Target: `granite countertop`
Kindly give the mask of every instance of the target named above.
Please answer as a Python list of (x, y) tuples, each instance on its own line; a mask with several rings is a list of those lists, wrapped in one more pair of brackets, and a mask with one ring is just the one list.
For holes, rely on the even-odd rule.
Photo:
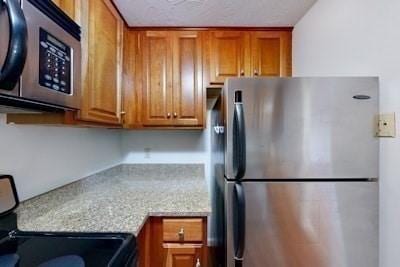
[(211, 208), (210, 201), (204, 174), (204, 166), (199, 164), (182, 165), (178, 164), (136, 164), (134, 165), (121, 165), (67, 185), (21, 203), (17, 210), (18, 220), (18, 229), (25, 231), (58, 231), (81, 232), (123, 232), (137, 234), (145, 222), (148, 216), (210, 216)]

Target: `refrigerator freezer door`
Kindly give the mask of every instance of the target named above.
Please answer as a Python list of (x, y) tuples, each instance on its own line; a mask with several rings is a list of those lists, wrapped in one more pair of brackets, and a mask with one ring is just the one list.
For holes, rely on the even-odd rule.
[(379, 142), (375, 135), (375, 117), (378, 113), (378, 78), (233, 78), (227, 80), (225, 87), (225, 176), (229, 179), (234, 179), (236, 174), (234, 166), (235, 155), (234, 150), (235, 132), (235, 92), (241, 91), (245, 130), (245, 154), (246, 164), (243, 179), (327, 179), (378, 178), (378, 156)]
[[(245, 236), (243, 260), (243, 267), (263, 267), (267, 266), (288, 267), (378, 267), (378, 182), (294, 182), (290, 183), (280, 182), (243, 182), (245, 198)], [(237, 208), (233, 206), (232, 196), (234, 191), (235, 182), (226, 182), (225, 198), (227, 210), (227, 267), (234, 267), (234, 243), (233, 210)]]

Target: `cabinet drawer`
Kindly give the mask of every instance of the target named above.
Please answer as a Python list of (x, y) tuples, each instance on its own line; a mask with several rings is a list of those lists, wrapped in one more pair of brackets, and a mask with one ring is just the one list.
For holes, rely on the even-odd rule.
[(202, 242), (203, 238), (202, 219), (200, 218), (193, 219), (163, 219), (163, 242)]

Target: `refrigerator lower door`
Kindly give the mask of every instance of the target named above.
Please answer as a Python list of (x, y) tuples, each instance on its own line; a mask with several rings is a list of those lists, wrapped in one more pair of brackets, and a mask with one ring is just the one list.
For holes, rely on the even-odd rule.
[[(244, 267), (378, 267), (378, 182), (243, 182), (245, 201), (245, 232), (244, 250), (242, 261)], [(227, 220), (226, 234), (227, 242), (227, 266), (235, 266), (235, 240), (237, 226), (234, 222), (234, 215), (242, 213), (235, 205), (234, 191), (236, 186), (234, 182), (226, 182), (225, 187), (226, 216)]]

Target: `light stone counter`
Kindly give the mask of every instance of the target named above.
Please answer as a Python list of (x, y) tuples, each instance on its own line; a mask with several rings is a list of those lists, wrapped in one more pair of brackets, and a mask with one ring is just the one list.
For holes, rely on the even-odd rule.
[(148, 216), (208, 216), (211, 212), (210, 200), (204, 175), (204, 165), (152, 164), (138, 164), (136, 165), (121, 165), (83, 179), (21, 203), (17, 210), (18, 218), (18, 229), (25, 231), (60, 231), (83, 232), (123, 232), (137, 234), (145, 222)]

